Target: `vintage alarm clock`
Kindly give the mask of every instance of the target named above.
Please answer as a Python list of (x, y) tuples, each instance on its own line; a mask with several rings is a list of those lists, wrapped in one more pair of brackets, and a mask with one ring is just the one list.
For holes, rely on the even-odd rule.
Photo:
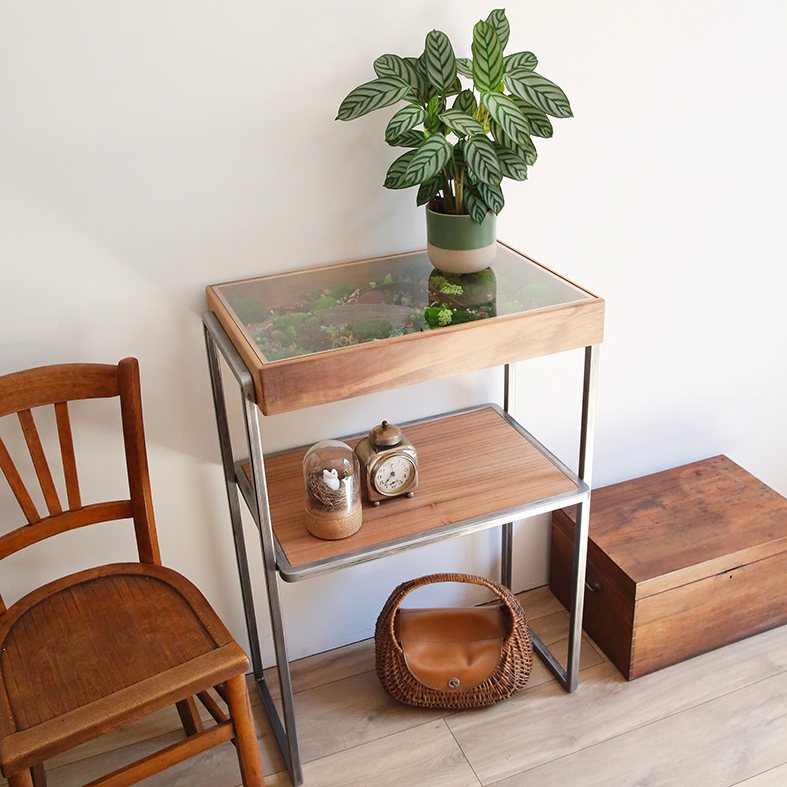
[(364, 438), (357, 444), (355, 451), (360, 460), (363, 485), (367, 499), (373, 505), (378, 505), (382, 500), (403, 495), (412, 497), (418, 480), (417, 471), (417, 454), (415, 448), (397, 426), (382, 420), (382, 423), (370, 430), (368, 437)]

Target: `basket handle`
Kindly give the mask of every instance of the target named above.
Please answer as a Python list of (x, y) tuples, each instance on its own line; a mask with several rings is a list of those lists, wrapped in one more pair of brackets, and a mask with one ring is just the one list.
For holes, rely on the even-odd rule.
[[(395, 646), (401, 650), (399, 644), (396, 640), (394, 624), (396, 613), (405, 597), (414, 590), (425, 585), (447, 582), (474, 584), (485, 587), (493, 592), (505, 605), (508, 609), (514, 622), (522, 618), (522, 610), (512, 592), (496, 581), (474, 575), (450, 573), (439, 573), (425, 576), (410, 580), (399, 585), (390, 596), (381, 614), (382, 619), (387, 618), (389, 635)], [(526, 621), (521, 621), (526, 625)]]

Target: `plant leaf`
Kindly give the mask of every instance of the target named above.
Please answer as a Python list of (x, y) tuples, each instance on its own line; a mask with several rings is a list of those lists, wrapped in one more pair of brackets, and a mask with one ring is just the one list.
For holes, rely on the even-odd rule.
[(552, 137), (553, 133), (553, 127), (551, 122), (546, 114), (536, 107), (524, 101), (516, 96), (512, 96), (514, 101), (528, 121), (533, 135), (544, 138)]
[(467, 163), (478, 181), (492, 185), (499, 185), (502, 178), (502, 174), (499, 161), (493, 143), (484, 135), (474, 135), (467, 140), (464, 150)]
[(568, 100), (564, 92), (555, 84), (535, 72), (524, 69), (517, 69), (505, 75), (505, 81), (510, 92), (548, 114), (560, 118), (573, 116)]
[(389, 143), (397, 139), (424, 121), (426, 117), (426, 112), (420, 106), (414, 105), (408, 105), (397, 111), (393, 116), (386, 127), (385, 138)]
[(517, 69), (533, 70), (537, 67), (538, 61), (536, 57), (532, 52), (525, 51), (523, 52), (515, 53), (504, 57), (504, 70), (506, 74)]
[(505, 202), (502, 190), (499, 186), (492, 186), (482, 183), (477, 186), (479, 194), (483, 200), (496, 215), (503, 209)]
[(363, 84), (351, 91), (341, 103), (337, 116), (337, 120), (348, 121), (360, 117), (374, 110), (388, 106), (404, 98), (411, 89), (407, 83), (396, 77), (382, 77)]
[(498, 93), (482, 94), (482, 100), (493, 119), (499, 124), (504, 132), (512, 139), (517, 142), (523, 137), (529, 135), (531, 131), (528, 121), (511, 97)]
[(457, 76), (448, 91), (446, 91), (445, 96), (458, 95), (462, 90), (461, 79)]
[(473, 58), (472, 66), (474, 83), (477, 89), (488, 92), (496, 91), (499, 84), (503, 77), (503, 56), (500, 41), (494, 28), (487, 22), (479, 21), (474, 28), (472, 48)]
[(505, 134), (500, 127), (495, 124), (493, 131), (497, 143), (513, 151), (517, 156), (525, 161), (528, 166), (532, 166), (537, 161), (537, 152), (531, 138), (528, 136), (521, 139), (521, 144), (518, 144)]
[(418, 151), (413, 149), (406, 152), (395, 160), (391, 165), (388, 170), (384, 184), (384, 188), (395, 189), (402, 189), (415, 185), (416, 181), (407, 179), (407, 168)]
[(451, 157), (454, 148), (442, 134), (435, 134), (427, 139), (416, 151), (406, 169), (406, 177), (410, 184), (423, 183), (437, 174), (444, 167)]
[(441, 107), (441, 101), (439, 95), (434, 95), (429, 101), (426, 110), (426, 117), (424, 123), (425, 129), (431, 134), (437, 133), (439, 131), (440, 125), (439, 115)]
[(497, 34), (501, 45), (501, 49), (505, 48), (508, 42), (510, 33), (510, 26), (505, 14), (504, 9), (496, 9), (491, 12), (487, 18), (486, 22), (492, 26)]
[(466, 187), (464, 193), (464, 203), (468, 213), (476, 223), (481, 223), (485, 218), (488, 212), (488, 207), (475, 189)]
[(473, 74), (472, 69), (472, 61), (468, 58), (456, 58), (456, 67), (459, 74), (468, 78), (472, 78)]
[(499, 142), (495, 142), (494, 146), (500, 162), (501, 169), (503, 176), (519, 181), (527, 179), (527, 162), (522, 154), (523, 150), (515, 151)]
[(442, 112), (439, 117), (441, 121), (446, 124), (449, 128), (459, 136), (468, 136), (474, 134), (484, 134), (483, 126), (476, 120), (466, 113), (456, 109), (452, 109)]
[(385, 54), (374, 60), (374, 69), (377, 77), (393, 77), (401, 79), (415, 89), (419, 89), (418, 73), (414, 65), (406, 60), (394, 54)]
[(426, 36), (425, 47), (425, 65), (427, 78), (437, 89), (439, 93), (445, 94), (450, 90), (456, 79), (457, 71), (454, 53), (451, 43), (446, 34), (440, 31), (433, 30)]
[(416, 200), (417, 206), (425, 205), (431, 202), (443, 186), (443, 176), (439, 172), (437, 175), (420, 185)]
[(469, 115), (474, 115), (477, 105), (473, 90), (464, 90), (459, 93), (454, 103), (453, 109), (461, 111)]
[(418, 58), (412, 57), (406, 57), (402, 59), (414, 70), (417, 84), (416, 89), (424, 104), (428, 101), (430, 88), (426, 74)]
[(423, 131), (419, 130), (413, 129), (392, 140), (388, 140), (388, 144), (393, 147), (419, 147), (424, 142), (426, 137)]

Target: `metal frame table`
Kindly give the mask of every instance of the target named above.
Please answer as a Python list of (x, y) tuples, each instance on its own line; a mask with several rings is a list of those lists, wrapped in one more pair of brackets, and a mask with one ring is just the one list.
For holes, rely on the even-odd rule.
[[(501, 580), (510, 588), (513, 547), (513, 520), (577, 504), (567, 666), (563, 667), (539, 638), (531, 631), (535, 650), (567, 691), (573, 691), (578, 684), (589, 517), (590, 488), (598, 365), (598, 347), (603, 331), (603, 300), (571, 284), (583, 296), (580, 305), (590, 316), (577, 329), (556, 331), (561, 338), (544, 347), (522, 330), (531, 324), (543, 335), (544, 320), (577, 320), (572, 308), (578, 304), (529, 305), (521, 319), (508, 319), (507, 332), (516, 329), (521, 343), (503, 341), (497, 350), (493, 334), (487, 330), (491, 348), (479, 368), (502, 365), (504, 369), (504, 408), (492, 406), (500, 417), (570, 482), (570, 489), (522, 503), (389, 540), (385, 540), (298, 565), (292, 565), (274, 530), (265, 464), (277, 455), (264, 456), (260, 418), (265, 388), (248, 359), (250, 337), (244, 329), (227, 331), (227, 313), (223, 324), (212, 311), (204, 313), (203, 321), (224, 474), (254, 676), (294, 785), (300, 785), (303, 779), (295, 719), (293, 695), (281, 599), (281, 581), (297, 581), (418, 547), (494, 527), (501, 527)], [(511, 417), (515, 386), (515, 360), (581, 346), (585, 347), (579, 463), (576, 475)], [(258, 528), (284, 717), (282, 724), (264, 677), (259, 635), (240, 507), (242, 495)], [(222, 356), (234, 376), (241, 396), (249, 462), (236, 462), (231, 441), (221, 365)], [(388, 339), (367, 349), (375, 352), (384, 351)], [(556, 276), (533, 261), (520, 255), (530, 265)], [(440, 369), (430, 369), (431, 378), (446, 376)], [(351, 395), (368, 392), (361, 383)], [(408, 352), (416, 352), (420, 342), (406, 346)], [(216, 309), (216, 300), (209, 287), (209, 302)], [(441, 330), (424, 332), (424, 337), (450, 331)], [(456, 329), (477, 330), (473, 326), (459, 325)], [(388, 260), (395, 261), (409, 255), (396, 255)], [(276, 403), (268, 402), (268, 410), (276, 410)], [(511, 356), (501, 364), (501, 353)], [(325, 271), (343, 266), (325, 266)], [(397, 381), (383, 387), (396, 387)]]

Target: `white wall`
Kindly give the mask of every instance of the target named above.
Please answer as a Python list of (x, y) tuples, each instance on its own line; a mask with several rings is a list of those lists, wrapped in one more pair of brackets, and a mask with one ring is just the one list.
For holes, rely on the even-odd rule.
[[(491, 6), (469, 0), (372, 4), (355, 0), (285, 4), (204, 1), (2, 0), (0, 15), (0, 372), (64, 361), (114, 362), (131, 353), (141, 359), (153, 488), (164, 560), (197, 582), (239, 639), (245, 640), (199, 317), (208, 283), (423, 247), (423, 219), (411, 192), (388, 192), (380, 186), (394, 152), (382, 142), (387, 110), (349, 124), (333, 122), (338, 104), (350, 89), (373, 76), (371, 63), (382, 52), (418, 55), (432, 27), (448, 32), (460, 55), (468, 55), (472, 26)], [(508, 185), (499, 236), (606, 298), (606, 340), (602, 348), (595, 481), (605, 484), (723, 452), (787, 495), (784, 337), (787, 332), (784, 203), (787, 56), (781, 40), (787, 17), (784, 3), (705, 0), (534, 2), (511, 6), (512, 50), (531, 49), (540, 57), (542, 72), (567, 90), (576, 118), (558, 123), (527, 183)], [(455, 569), (497, 574), (496, 535), (488, 533), (284, 589), (291, 648), (295, 657), (368, 636), (385, 597), (400, 580), (434, 570)], [(364, 429), (382, 417), (398, 421), (500, 397), (500, 374), (479, 373), (265, 421), (266, 444), (273, 449)], [(576, 456), (581, 352), (519, 365), (518, 413), (529, 428), (567, 460)], [(16, 598), (57, 556), (69, 570), (81, 567), (86, 550), (96, 562), (129, 557), (130, 534), (111, 527), (70, 535), (72, 549), (48, 545), (9, 560), (0, 578), (6, 599)], [(92, 494), (123, 489), (104, 457), (114, 414), (104, 409), (95, 423), (77, 410), (79, 457)], [(527, 524), (518, 543), (517, 584), (521, 588), (546, 581), (547, 524)], [(5, 524), (19, 521), (6, 489), (0, 511)]]

